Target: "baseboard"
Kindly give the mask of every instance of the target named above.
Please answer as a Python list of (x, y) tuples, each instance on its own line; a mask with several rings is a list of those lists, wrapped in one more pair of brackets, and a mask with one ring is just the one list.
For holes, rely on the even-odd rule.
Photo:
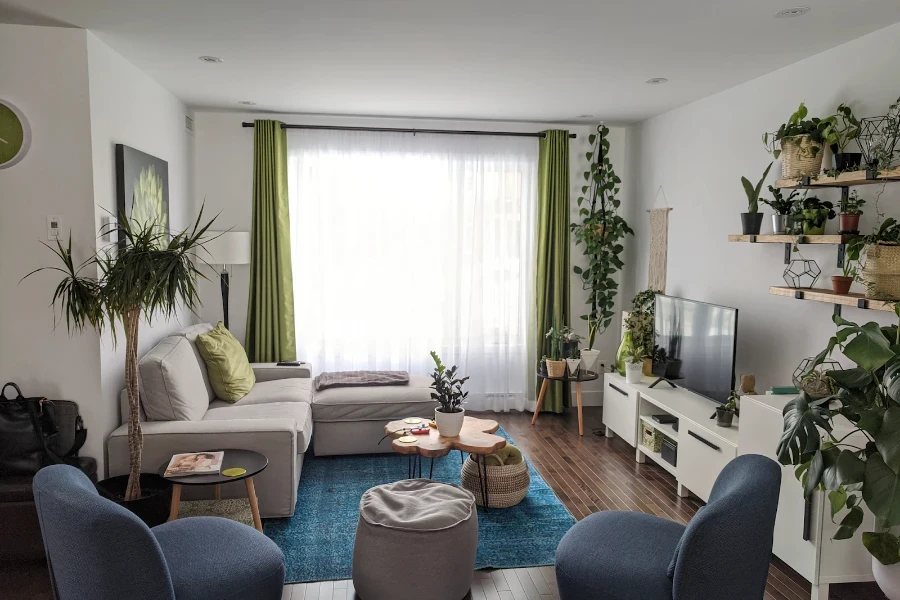
[(603, 406), (603, 391), (601, 390), (589, 391), (585, 390), (582, 394), (582, 402), (583, 406)]

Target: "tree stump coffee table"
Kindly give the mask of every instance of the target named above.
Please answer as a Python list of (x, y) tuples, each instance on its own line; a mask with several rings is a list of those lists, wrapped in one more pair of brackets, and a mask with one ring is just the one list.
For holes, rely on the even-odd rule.
[[(421, 477), (421, 457), (432, 458), (429, 479), (433, 474), (434, 459), (448, 455), (451, 451), (455, 450), (472, 455), (479, 467), (478, 471), (485, 510), (488, 506), (487, 472), (485, 457), (506, 446), (507, 442), (505, 438), (493, 434), (499, 429), (499, 425), (495, 420), (477, 418), (466, 416), (459, 437), (442, 437), (436, 428), (431, 427), (428, 435), (410, 435), (410, 429), (418, 424), (401, 420), (390, 422), (384, 428), (385, 434), (393, 438), (392, 448), (395, 452), (410, 456), (408, 475), (414, 477), (417, 463), (419, 476)], [(421, 418), (421, 424), (427, 425), (431, 420), (427, 418)]]

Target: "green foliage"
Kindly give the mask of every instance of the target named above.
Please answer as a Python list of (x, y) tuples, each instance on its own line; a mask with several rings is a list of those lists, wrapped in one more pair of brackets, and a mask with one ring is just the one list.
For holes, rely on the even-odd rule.
[(859, 215), (863, 214), (862, 207), (866, 204), (866, 200), (859, 197), (859, 194), (857, 190), (853, 190), (842, 204), (841, 209), (842, 214), (854, 215), (858, 214)]
[(623, 357), (627, 363), (632, 364), (643, 363), (646, 356), (646, 350), (643, 346), (637, 345), (633, 345), (625, 350)]
[[(877, 531), (863, 533), (863, 543), (872, 555), (885, 565), (900, 562), (900, 539), (889, 530), (900, 525), (900, 336), (897, 325), (883, 327), (873, 322), (859, 325), (834, 315), (837, 331), (810, 367), (815, 370), (836, 348), (857, 365), (853, 369), (826, 371), (834, 386), (834, 393), (814, 401), (804, 392), (786, 405), (783, 412), (784, 428), (777, 450), (781, 464), (798, 466), (797, 473), (807, 497), (818, 489), (827, 493), (833, 519), (844, 512), (834, 539), (850, 539), (863, 523), (862, 499), (876, 517)], [(834, 418), (844, 418), (852, 427), (850, 433), (835, 437)], [(900, 317), (900, 309), (895, 304), (895, 311)]]
[(453, 367), (447, 368), (443, 365), (438, 355), (434, 350), (430, 352), (436, 366), (432, 374), (433, 382), (430, 387), (436, 391), (431, 393), (431, 398), (441, 403), (441, 412), (448, 413), (456, 413), (460, 412), (469, 392), (463, 392), (463, 386), (469, 378), (468, 376), (461, 378), (457, 377), (458, 368), (455, 364)]
[(741, 181), (748, 199), (748, 213), (758, 213), (758, 204), (763, 184), (771, 168), (774, 163), (772, 161), (765, 170), (761, 178), (755, 187), (752, 184), (746, 177), (742, 177)]
[(589, 143), (594, 147), (584, 155), (590, 166), (584, 173), (585, 185), (581, 187), (582, 195), (577, 198), (580, 222), (569, 224), (577, 246), (582, 246), (588, 263), (586, 268), (575, 265), (573, 271), (581, 277), (583, 288), (589, 292), (587, 302), (588, 312), (580, 318), (588, 322), (589, 329), (588, 348), (592, 348), (597, 335), (605, 332), (614, 319), (615, 297), (619, 287), (613, 276), (624, 266), (621, 255), (624, 250), (623, 240), (626, 235), (635, 233), (618, 213), (622, 201), (616, 198), (620, 191), (621, 180), (616, 174), (609, 157), (610, 143), (608, 137), (609, 129), (602, 125), (598, 129), (599, 135), (589, 135)]
[(847, 259), (857, 262), (861, 260), (867, 246), (874, 245), (900, 245), (900, 223), (894, 217), (889, 217), (882, 222), (880, 226), (871, 233), (864, 236), (858, 236), (852, 239), (848, 245), (847, 250)]
[(739, 391), (733, 389), (725, 405), (721, 407), (723, 410), (730, 411), (737, 411), (737, 403), (740, 397)]
[(635, 347), (641, 347), (643, 354), (643, 358), (653, 358), (655, 298), (659, 291), (648, 289), (635, 295), (632, 301), (632, 309), (625, 322), (626, 330), (632, 332)]
[(781, 190), (769, 184), (768, 190), (773, 196), (773, 200), (768, 200), (760, 197), (760, 201), (769, 206), (778, 214), (783, 215), (787, 215), (791, 214), (794, 204), (801, 192), (793, 189), (786, 199)]
[(835, 114), (831, 117), (832, 121), (832, 126), (826, 137), (825, 142), (830, 145), (835, 153), (842, 153), (852, 141), (858, 138), (860, 131), (860, 122), (853, 114), (852, 109), (847, 105), (842, 103), (838, 107)]
[(792, 214), (795, 225), (802, 226), (806, 224), (807, 227), (822, 227), (827, 221), (835, 218), (836, 214), (833, 203), (829, 201), (823, 201), (814, 195), (809, 197), (805, 197), (795, 202)]
[(873, 170), (878, 177), (882, 171), (891, 167), (894, 163), (900, 150), (900, 97), (896, 102), (890, 105), (884, 121), (877, 134), (870, 139), (865, 141), (864, 153), (868, 168)]
[(549, 331), (545, 334), (545, 338), (549, 341), (549, 349), (548, 360), (556, 361), (565, 359), (563, 350), (565, 339), (565, 335), (564, 328), (558, 330), (552, 326)]
[(822, 146), (830, 135), (835, 121), (834, 115), (823, 119), (815, 118), (807, 119), (808, 111), (805, 103), (801, 103), (796, 111), (790, 117), (786, 123), (781, 124), (777, 131), (771, 133), (767, 132), (763, 134), (762, 139), (767, 150), (778, 160), (781, 152), (780, 143), (785, 139), (808, 136), (813, 143), (806, 151), (814, 157), (822, 150)]

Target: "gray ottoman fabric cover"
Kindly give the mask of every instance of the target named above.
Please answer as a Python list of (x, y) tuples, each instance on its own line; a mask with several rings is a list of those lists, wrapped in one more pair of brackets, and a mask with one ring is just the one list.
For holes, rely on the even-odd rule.
[(478, 524), (474, 495), (456, 486), (423, 479), (413, 479), (375, 487), (365, 492), (360, 503), (360, 512), (353, 557), (353, 581), (356, 592), (362, 600), (462, 600), (470, 590), (478, 539)]

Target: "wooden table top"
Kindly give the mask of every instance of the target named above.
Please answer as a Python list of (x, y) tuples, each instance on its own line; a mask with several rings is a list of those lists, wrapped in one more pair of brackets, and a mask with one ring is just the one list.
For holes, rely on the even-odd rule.
[[(495, 420), (477, 418), (466, 416), (459, 436), (453, 438), (441, 436), (435, 428), (430, 428), (429, 434), (412, 436), (416, 438), (415, 442), (401, 442), (397, 439), (409, 434), (409, 429), (414, 426), (402, 420), (394, 421), (387, 424), (384, 429), (385, 433), (393, 438), (392, 449), (401, 454), (419, 454), (427, 458), (435, 458), (445, 456), (453, 450), (460, 450), (464, 452), (475, 454), (491, 454), (506, 445), (506, 439), (493, 433), (499, 429), (499, 425)], [(423, 423), (427, 424), (431, 419), (422, 418)]]

